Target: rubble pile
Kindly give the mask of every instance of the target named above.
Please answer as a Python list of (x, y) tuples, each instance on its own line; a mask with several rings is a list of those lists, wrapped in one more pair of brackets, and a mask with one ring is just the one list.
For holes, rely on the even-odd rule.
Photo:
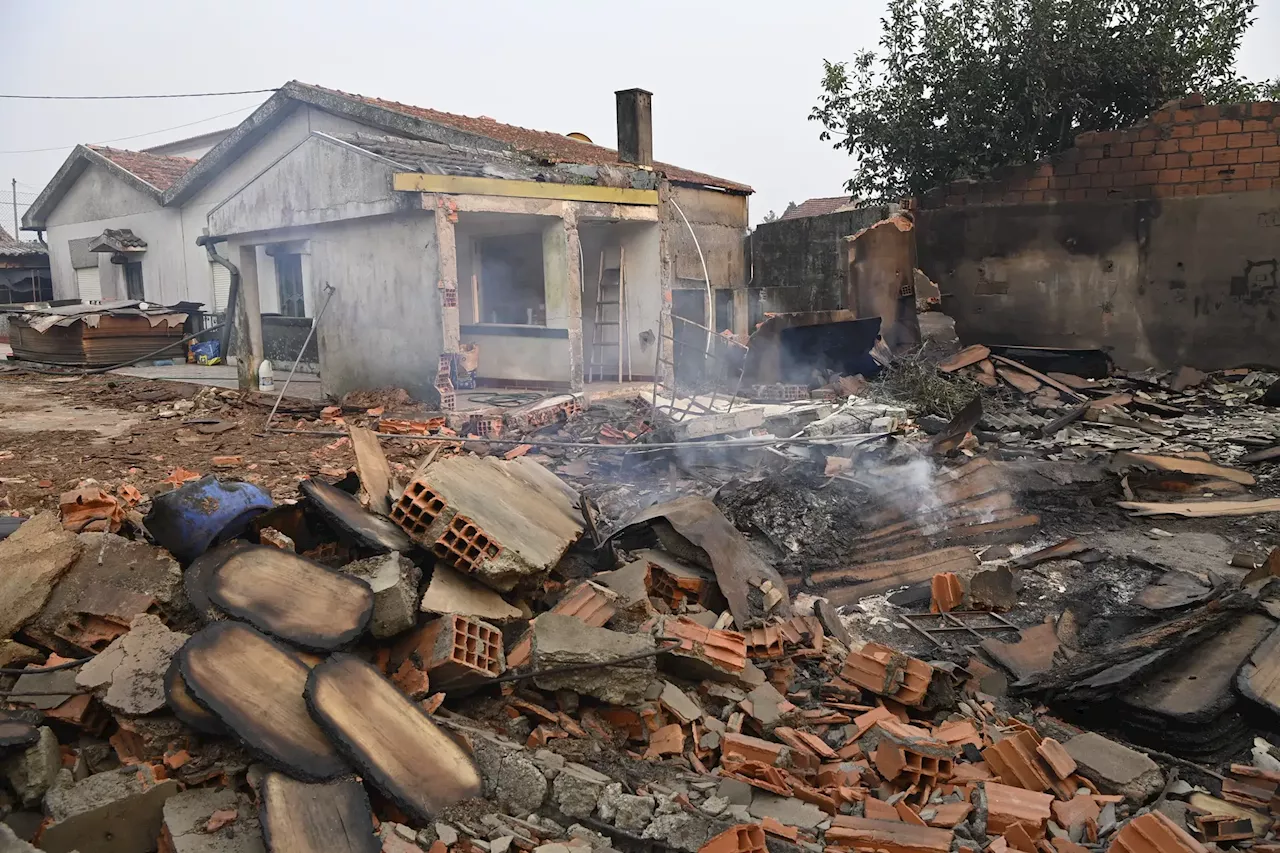
[[(423, 411), (393, 388), (290, 414), (295, 429), (344, 434), (295, 489), (174, 469), (168, 489), (144, 492), (84, 479), (0, 542), (0, 850), (486, 853), (667, 849), (696, 853), (895, 853), (1280, 850), (1273, 819), (1280, 814), (1280, 624), (1280, 556), (1274, 524), (1280, 420), (1265, 398), (1274, 378), (1259, 372), (1080, 378), (1096, 371), (1095, 356), (973, 347), (934, 367), (927, 401), (886, 398), (884, 381), (824, 374), (810, 387), (750, 388), (767, 405), (740, 404), (682, 418), (659, 416), (635, 400), (586, 406), (578, 395), (522, 404), (496, 421)], [(377, 433), (396, 436), (397, 462), (384, 455)], [(233, 402), (201, 391), (208, 407)]]

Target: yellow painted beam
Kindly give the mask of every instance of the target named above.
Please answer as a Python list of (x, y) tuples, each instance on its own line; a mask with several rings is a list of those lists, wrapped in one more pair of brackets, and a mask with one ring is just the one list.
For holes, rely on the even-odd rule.
[(658, 191), (647, 190), (513, 180), (414, 173), (395, 173), (393, 177), (393, 189), (399, 191), (481, 195), (638, 205), (658, 205)]

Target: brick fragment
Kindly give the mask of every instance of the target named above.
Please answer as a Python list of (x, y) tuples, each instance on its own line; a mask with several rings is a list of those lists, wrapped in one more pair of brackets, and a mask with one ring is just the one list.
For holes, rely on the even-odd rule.
[(923, 700), (932, 677), (932, 668), (927, 664), (879, 643), (867, 643), (861, 650), (850, 653), (841, 672), (843, 679), (879, 695), (890, 697), (908, 706), (919, 705)]
[(831, 827), (825, 833), (826, 843), (858, 850), (886, 851), (890, 853), (950, 853), (953, 837), (952, 831), (911, 825), (904, 822), (840, 816), (836, 816)]
[(883, 721), (878, 724), (881, 734), (881, 739), (873, 756), (873, 760), (877, 769), (886, 780), (893, 781), (901, 780), (911, 784), (932, 785), (950, 778), (955, 749), (942, 741), (933, 738), (927, 730), (893, 721)]
[(936, 573), (931, 580), (931, 599), (930, 610), (934, 613), (946, 613), (960, 607), (964, 596), (964, 589), (959, 577), (953, 572)]
[(1224, 842), (1251, 839), (1256, 836), (1250, 818), (1233, 815), (1198, 815), (1194, 818), (1198, 829), (1205, 842)]
[(738, 824), (713, 837), (699, 849), (698, 853), (767, 853), (764, 828), (759, 824)]
[(1114, 853), (1151, 853), (1156, 850), (1162, 853), (1207, 853), (1204, 847), (1166, 815), (1161, 812), (1150, 812), (1132, 820), (1115, 835), (1110, 850)]
[(1064, 828), (1069, 828), (1078, 824), (1083, 825), (1090, 820), (1096, 821), (1100, 814), (1100, 807), (1094, 798), (1088, 795), (1078, 795), (1069, 800), (1056, 800), (1052, 803), (1051, 808), (1055, 821)]
[(1007, 737), (982, 751), (983, 758), (995, 773), (1007, 784), (1039, 792), (1049, 789), (1052, 783), (1047, 770), (1039, 758), (1034, 735), (1025, 730), (1012, 737)]
[(403, 664), (409, 663), (429, 674), (431, 682), (440, 687), (475, 677), (496, 677), (507, 668), (499, 629), (480, 620), (456, 614), (451, 614), (433, 620), (408, 636), (393, 650), (392, 661), (398, 674)]
[(1021, 823), (1029, 827), (1037, 827), (1039, 834), (1043, 835), (1044, 824), (1050, 817), (1050, 808), (1054, 799), (1052, 795), (1030, 791), (1008, 785), (987, 781), (984, 785), (988, 806), (988, 834), (1002, 833), (1009, 827), (1016, 823)]
[(1052, 738), (1044, 738), (1036, 748), (1037, 752), (1059, 779), (1066, 780), (1076, 771), (1077, 766), (1075, 761), (1066, 751), (1062, 744)]

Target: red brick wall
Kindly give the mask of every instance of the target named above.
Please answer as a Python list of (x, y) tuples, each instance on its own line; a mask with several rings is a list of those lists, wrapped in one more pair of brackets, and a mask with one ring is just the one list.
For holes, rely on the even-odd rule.
[(1174, 197), (1280, 189), (1280, 103), (1272, 102), (1209, 106), (1196, 94), (1155, 113), (1145, 122), (1127, 130), (1085, 133), (1077, 136), (1072, 148), (1033, 163), (999, 169), (991, 181), (958, 181), (930, 191), (919, 201), (922, 209), (983, 204), (1013, 204)]

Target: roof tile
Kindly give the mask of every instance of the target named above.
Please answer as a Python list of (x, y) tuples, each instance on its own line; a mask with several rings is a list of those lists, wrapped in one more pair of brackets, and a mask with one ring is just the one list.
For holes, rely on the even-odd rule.
[(808, 199), (800, 204), (789, 209), (780, 216), (778, 221), (819, 216), (829, 214), (854, 203), (849, 195), (843, 196)]
[(191, 168), (197, 161), (192, 158), (171, 156), (99, 146), (90, 145), (89, 148), (154, 187), (160, 191), (166, 190)]

